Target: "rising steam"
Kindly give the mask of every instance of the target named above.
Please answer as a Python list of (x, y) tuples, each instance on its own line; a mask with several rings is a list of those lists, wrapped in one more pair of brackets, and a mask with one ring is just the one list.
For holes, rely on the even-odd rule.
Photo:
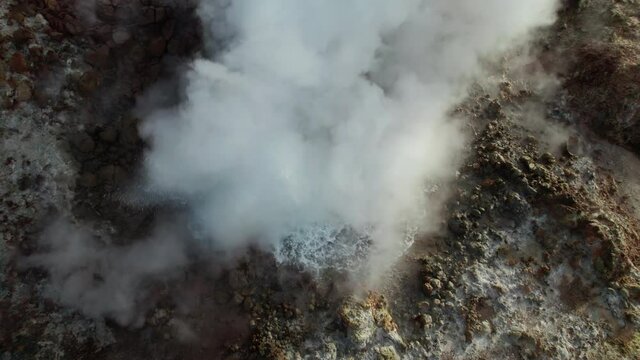
[[(439, 204), (426, 190), (447, 182), (454, 176), (465, 142), (460, 122), (449, 116), (451, 109), (466, 96), (466, 89), (481, 73), (480, 59), (490, 58), (526, 41), (532, 29), (552, 23), (557, 0), (319, 0), (201, 0), (199, 12), (205, 28), (206, 50), (212, 55), (195, 60), (185, 75), (181, 102), (170, 109), (144, 106), (145, 121), (141, 131), (151, 145), (144, 162), (145, 185), (157, 196), (187, 204), (192, 227), (207, 244), (230, 250), (252, 242), (276, 251), (276, 255), (316, 270), (328, 266), (356, 267), (353, 257), (365, 259), (379, 268), (380, 260), (401, 251), (413, 232), (430, 230), (438, 220)], [(112, 317), (124, 325), (139, 322), (141, 299), (145, 299), (144, 283), (177, 273), (188, 261), (183, 242), (166, 230), (130, 246), (117, 248), (96, 240), (88, 232), (62, 223), (43, 235), (48, 252), (27, 259), (27, 265), (45, 267), (51, 275), (49, 291), (60, 302), (80, 309), (87, 315)]]
[(430, 202), (423, 193), (427, 185), (445, 182), (455, 172), (464, 142), (459, 123), (447, 115), (453, 106), (464, 97), (466, 88), (480, 70), (479, 59), (496, 54), (526, 39), (532, 28), (550, 23), (554, 18), (556, 0), (404, 0), (337, 0), (315, 1), (285, 0), (203, 0), (199, 11), (204, 23), (211, 57), (196, 60), (186, 76), (185, 100), (173, 109), (153, 112), (146, 120), (142, 132), (152, 146), (146, 157), (145, 168), (148, 185), (155, 191), (184, 199), (193, 211), (195, 222), (215, 244), (225, 247), (239, 246), (249, 241), (277, 247), (284, 237), (302, 254), (320, 250), (326, 242), (338, 242), (345, 231), (364, 235), (377, 248), (385, 252), (402, 246), (407, 227), (419, 224), (423, 229), (433, 223), (438, 205)]

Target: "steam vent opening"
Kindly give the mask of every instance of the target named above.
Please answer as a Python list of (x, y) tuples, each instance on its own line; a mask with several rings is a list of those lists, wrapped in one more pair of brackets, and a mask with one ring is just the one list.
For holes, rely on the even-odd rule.
[(640, 358), (640, 159), (640, 26), (636, 2), (607, 0), (404, 0), (2, 0), (0, 8), (0, 359), (159, 359), (636, 359)]

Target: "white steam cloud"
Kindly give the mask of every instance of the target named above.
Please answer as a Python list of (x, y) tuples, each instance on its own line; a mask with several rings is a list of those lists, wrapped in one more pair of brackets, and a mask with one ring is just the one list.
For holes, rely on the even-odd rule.
[[(551, 23), (555, 19), (556, 0), (346, 0), (236, 0), (232, 1), (202, 0), (200, 10), (210, 44), (226, 44), (213, 58), (196, 60), (186, 76), (185, 101), (174, 109), (157, 111), (148, 116), (141, 132), (152, 143), (145, 162), (146, 180), (155, 192), (181, 197), (191, 206), (197, 223), (216, 244), (233, 247), (251, 241), (277, 247), (281, 239), (301, 234), (310, 239), (318, 232), (322, 241), (338, 241), (341, 236), (327, 235), (326, 229), (350, 229), (366, 234), (377, 249), (394, 249), (402, 245), (408, 223), (429, 227), (438, 206), (425, 199), (425, 186), (447, 181), (455, 172), (464, 142), (459, 123), (447, 114), (463, 97), (474, 76), (480, 73), (480, 60), (522, 43), (534, 28)], [(314, 250), (323, 247), (313, 240)], [(292, 241), (305, 243), (302, 236)]]

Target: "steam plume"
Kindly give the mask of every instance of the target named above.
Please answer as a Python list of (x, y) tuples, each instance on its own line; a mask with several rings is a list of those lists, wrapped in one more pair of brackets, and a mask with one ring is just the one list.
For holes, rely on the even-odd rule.
[(276, 248), (282, 238), (294, 236), (293, 244), (317, 243), (339, 241), (339, 229), (351, 229), (366, 235), (377, 249), (397, 249), (402, 243), (408, 222), (428, 229), (435, 219), (437, 205), (424, 200), (425, 185), (446, 182), (455, 171), (464, 141), (458, 122), (447, 115), (480, 70), (479, 58), (497, 54), (525, 40), (532, 29), (554, 20), (556, 0), (423, 0), (336, 0), (314, 1), (286, 0), (202, 0), (200, 10), (210, 44), (217, 44), (214, 57), (197, 59), (186, 75), (185, 101), (173, 109), (156, 111), (146, 118), (142, 133), (152, 143), (145, 162), (146, 179), (151, 190), (183, 198), (192, 208), (195, 221), (219, 246), (234, 247), (252, 240)]
[[(453, 106), (465, 97), (466, 89), (481, 72), (480, 59), (493, 57), (510, 48), (524, 43), (532, 29), (553, 22), (556, 0), (322, 0), (201, 0), (199, 12), (205, 26), (206, 47), (213, 56), (195, 60), (184, 76), (183, 102), (167, 110), (141, 100), (146, 119), (141, 131), (151, 144), (144, 163), (145, 184), (156, 194), (188, 204), (194, 225), (212, 244), (229, 250), (254, 241), (291, 260), (316, 270), (328, 266), (351, 268), (358, 265), (354, 257), (366, 258), (378, 268), (381, 259), (404, 248), (408, 232), (430, 230), (438, 220), (438, 203), (425, 189), (448, 182), (455, 173), (465, 140), (458, 121), (448, 115)], [(51, 274), (50, 296), (91, 316), (111, 317), (123, 324), (140, 323), (148, 282), (178, 274), (187, 261), (186, 244), (162, 228), (147, 240), (123, 247), (106, 246), (95, 240), (88, 232), (61, 222), (43, 236), (48, 251), (26, 259), (26, 265), (43, 267)]]

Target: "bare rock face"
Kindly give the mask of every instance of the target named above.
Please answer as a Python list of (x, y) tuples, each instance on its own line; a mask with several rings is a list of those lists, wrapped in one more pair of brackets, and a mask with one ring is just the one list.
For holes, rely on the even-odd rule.
[(566, 4), (566, 16), (568, 24), (575, 25), (566, 27), (559, 33), (558, 47), (563, 49), (561, 57), (570, 65), (568, 69), (561, 70), (565, 83), (565, 88), (570, 96), (570, 102), (577, 115), (577, 120), (587, 125), (598, 135), (635, 152), (640, 155), (640, 46), (637, 41), (640, 31), (640, 25), (637, 20), (637, 7), (629, 3), (615, 3), (599, 0), (594, 2), (582, 1), (571, 1)]
[(617, 144), (627, 147), (640, 155), (640, 47), (634, 44), (619, 45), (608, 43), (588, 44), (577, 51), (578, 59), (573, 72), (567, 84), (568, 89), (572, 96), (574, 104), (582, 119), (588, 123), (595, 132)]

